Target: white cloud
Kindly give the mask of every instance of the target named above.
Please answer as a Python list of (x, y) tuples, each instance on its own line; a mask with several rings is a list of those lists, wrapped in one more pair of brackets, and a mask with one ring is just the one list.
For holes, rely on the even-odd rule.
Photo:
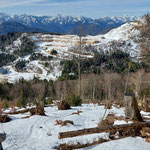
[[(72, 0), (60, 1), (60, 2), (57, 0), (0, 0), (0, 8), (15, 6), (20, 5), (31, 5), (46, 6), (59, 6), (74, 5), (83, 5), (81, 4), (88, 5), (92, 5), (100, 2), (97, 0)], [(39, 3), (39, 2), (43, 2), (44, 3)]]
[(44, 0), (0, 0), (0, 8), (11, 7), (11, 6), (24, 5), (33, 4), (34, 3), (41, 2)]

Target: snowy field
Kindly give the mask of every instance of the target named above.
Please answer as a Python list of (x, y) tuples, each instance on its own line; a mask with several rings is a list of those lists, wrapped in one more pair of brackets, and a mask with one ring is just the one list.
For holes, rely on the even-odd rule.
[[(73, 144), (80, 143), (82, 144), (91, 143), (101, 137), (105, 139), (109, 139), (109, 134), (107, 133), (96, 134), (80, 136), (72, 138), (58, 139), (58, 133), (61, 132), (77, 130), (87, 128), (96, 127), (99, 121), (103, 117), (104, 111), (104, 106), (99, 106), (95, 104), (85, 104), (80, 107), (74, 107), (71, 109), (62, 111), (58, 110), (56, 106), (45, 107), (45, 112), (47, 116), (34, 116), (27, 118), (23, 118), (30, 115), (29, 113), (13, 115), (10, 115), (12, 121), (0, 125), (1, 129), (7, 133), (7, 139), (3, 143), (4, 150), (53, 150), (57, 146), (62, 143)], [(83, 150), (121, 150), (150, 150), (150, 143), (146, 143), (142, 138), (138, 137), (132, 138), (134, 137), (129, 137), (124, 139), (112, 141), (105, 143), (86, 148), (82, 149)], [(114, 107), (106, 112), (115, 114), (117, 116), (124, 116), (124, 109), (122, 108), (118, 109)], [(75, 125), (69, 124), (66, 126), (56, 125), (56, 120), (63, 120), (61, 121), (69, 120), (73, 121)], [(122, 121), (115, 121), (115, 124), (123, 124), (128, 122)], [(142, 112), (142, 115), (146, 116), (150, 115), (150, 113), (146, 113)], [(76, 112), (81, 111), (80, 115), (76, 114), (71, 114)]]

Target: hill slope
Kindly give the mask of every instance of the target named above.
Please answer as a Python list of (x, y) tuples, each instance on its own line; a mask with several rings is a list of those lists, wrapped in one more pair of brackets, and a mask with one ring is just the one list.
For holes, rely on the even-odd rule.
[[(140, 45), (139, 40), (140, 36), (140, 32), (137, 26), (139, 27), (143, 24), (139, 21), (127, 23), (116, 29), (114, 29), (105, 35), (89, 36), (82, 37), (82, 42), (83, 44), (82, 51), (78, 51), (79, 43), (79, 37), (76, 35), (54, 35), (38, 33), (32, 34), (34, 33), (26, 33), (17, 38), (9, 44), (4, 46), (2, 50), (2, 47), (0, 56), (5, 59), (1, 59), (1, 63), (3, 63), (0, 78), (8, 80), (9, 82), (13, 82), (21, 78), (25, 78), (26, 80), (30, 80), (35, 76), (41, 79), (54, 80), (58, 78), (61, 74), (62, 70), (61, 60), (70, 60), (76, 55), (78, 56), (80, 53), (81, 58), (92, 58), (95, 52), (95, 50), (100, 53), (102, 51), (107, 51), (118, 50), (118, 49), (129, 53), (132, 58), (138, 58), (140, 51)], [(88, 49), (89, 45), (95, 48), (93, 49)], [(8, 59), (10, 61), (5, 61)]]

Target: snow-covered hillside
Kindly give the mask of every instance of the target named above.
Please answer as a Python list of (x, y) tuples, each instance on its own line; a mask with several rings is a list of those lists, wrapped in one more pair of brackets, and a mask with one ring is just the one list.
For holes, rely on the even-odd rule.
[[(61, 61), (65, 59), (72, 59), (74, 55), (78, 56), (80, 54), (81, 58), (89, 58), (93, 57), (93, 51), (89, 51), (84, 47), (93, 46), (98, 52), (102, 51), (121, 50), (130, 53), (131, 57), (136, 58), (140, 55), (140, 45), (139, 40), (140, 34), (139, 27), (143, 24), (139, 21), (134, 22), (130, 22), (125, 24), (118, 28), (112, 30), (108, 33), (104, 35), (90, 36), (82, 37), (82, 51), (79, 51), (79, 44), (80, 38), (76, 35), (54, 35), (38, 33), (33, 34), (24, 34), (15, 41), (14, 41), (12, 45), (7, 46), (7, 53), (13, 53), (21, 44), (20, 38), (23, 36), (25, 36), (35, 43), (36, 47), (34, 50), (34, 55), (41, 55), (47, 58), (51, 58), (51, 61), (46, 60), (42, 60), (36, 59), (32, 60), (30, 59), (31, 55), (30, 53), (23, 57), (19, 57), (13, 62), (3, 67), (3, 69), (7, 70), (7, 74), (0, 74), (0, 80), (7, 80), (10, 82), (14, 82), (19, 79), (22, 78), (29, 80), (35, 76), (41, 79), (54, 80), (58, 78), (61, 74), (62, 70), (62, 66), (60, 64)], [(28, 61), (24, 71), (18, 72), (14, 67), (17, 61), (22, 60)]]
[[(19, 114), (13, 115), (9, 115), (13, 120), (5, 124), (1, 125), (1, 129), (5, 131), (7, 135), (7, 139), (3, 142), (4, 150), (53, 150), (61, 144), (64, 143), (68, 144), (68, 145), (80, 143), (81, 144), (88, 144), (98, 140), (100, 138), (105, 139), (109, 139), (109, 133), (103, 133), (80, 136), (71, 138), (61, 139), (58, 138), (58, 134), (61, 132), (77, 130), (88, 128), (97, 127), (98, 123), (103, 116), (105, 111), (104, 106), (99, 106), (96, 104), (84, 104), (79, 107), (74, 107), (69, 110), (60, 111), (56, 106), (46, 107), (45, 110), (47, 116), (32, 116), (28, 118), (29, 113)], [(94, 147), (85, 148), (85, 150), (89, 149), (92, 150), (128, 150), (132, 149), (137, 150), (149, 150), (150, 146), (150, 143), (146, 143), (143, 138), (139, 137), (129, 137), (124, 139), (112, 141), (97, 145), (93, 146)], [(107, 111), (106, 116), (109, 114), (113, 114), (116, 116), (124, 118), (125, 114), (124, 113), (124, 108), (119, 108), (113, 107)], [(68, 123), (66, 126), (56, 125), (56, 120), (63, 120), (61, 121), (69, 120), (73, 121), (74, 125)], [(123, 120), (116, 120), (114, 123), (115, 125), (132, 123), (131, 121), (127, 122)], [(150, 113), (142, 112), (142, 115), (148, 118)], [(82, 112), (79, 114), (73, 114), (78, 111)], [(11, 110), (5, 110), (7, 113)]]

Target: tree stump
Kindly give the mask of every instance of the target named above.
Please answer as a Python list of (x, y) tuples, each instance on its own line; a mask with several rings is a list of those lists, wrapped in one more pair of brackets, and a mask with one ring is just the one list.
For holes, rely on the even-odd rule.
[(126, 118), (128, 118), (132, 120), (139, 121), (143, 121), (143, 120), (140, 113), (137, 102), (136, 97), (132, 95), (131, 96), (125, 95), (124, 98), (124, 102), (125, 112)]
[(38, 107), (34, 108), (31, 108), (30, 110), (30, 114), (31, 116), (36, 115), (40, 115), (45, 116), (45, 114), (44, 107)]
[(11, 121), (11, 118), (7, 115), (0, 115), (0, 123), (5, 123)]

